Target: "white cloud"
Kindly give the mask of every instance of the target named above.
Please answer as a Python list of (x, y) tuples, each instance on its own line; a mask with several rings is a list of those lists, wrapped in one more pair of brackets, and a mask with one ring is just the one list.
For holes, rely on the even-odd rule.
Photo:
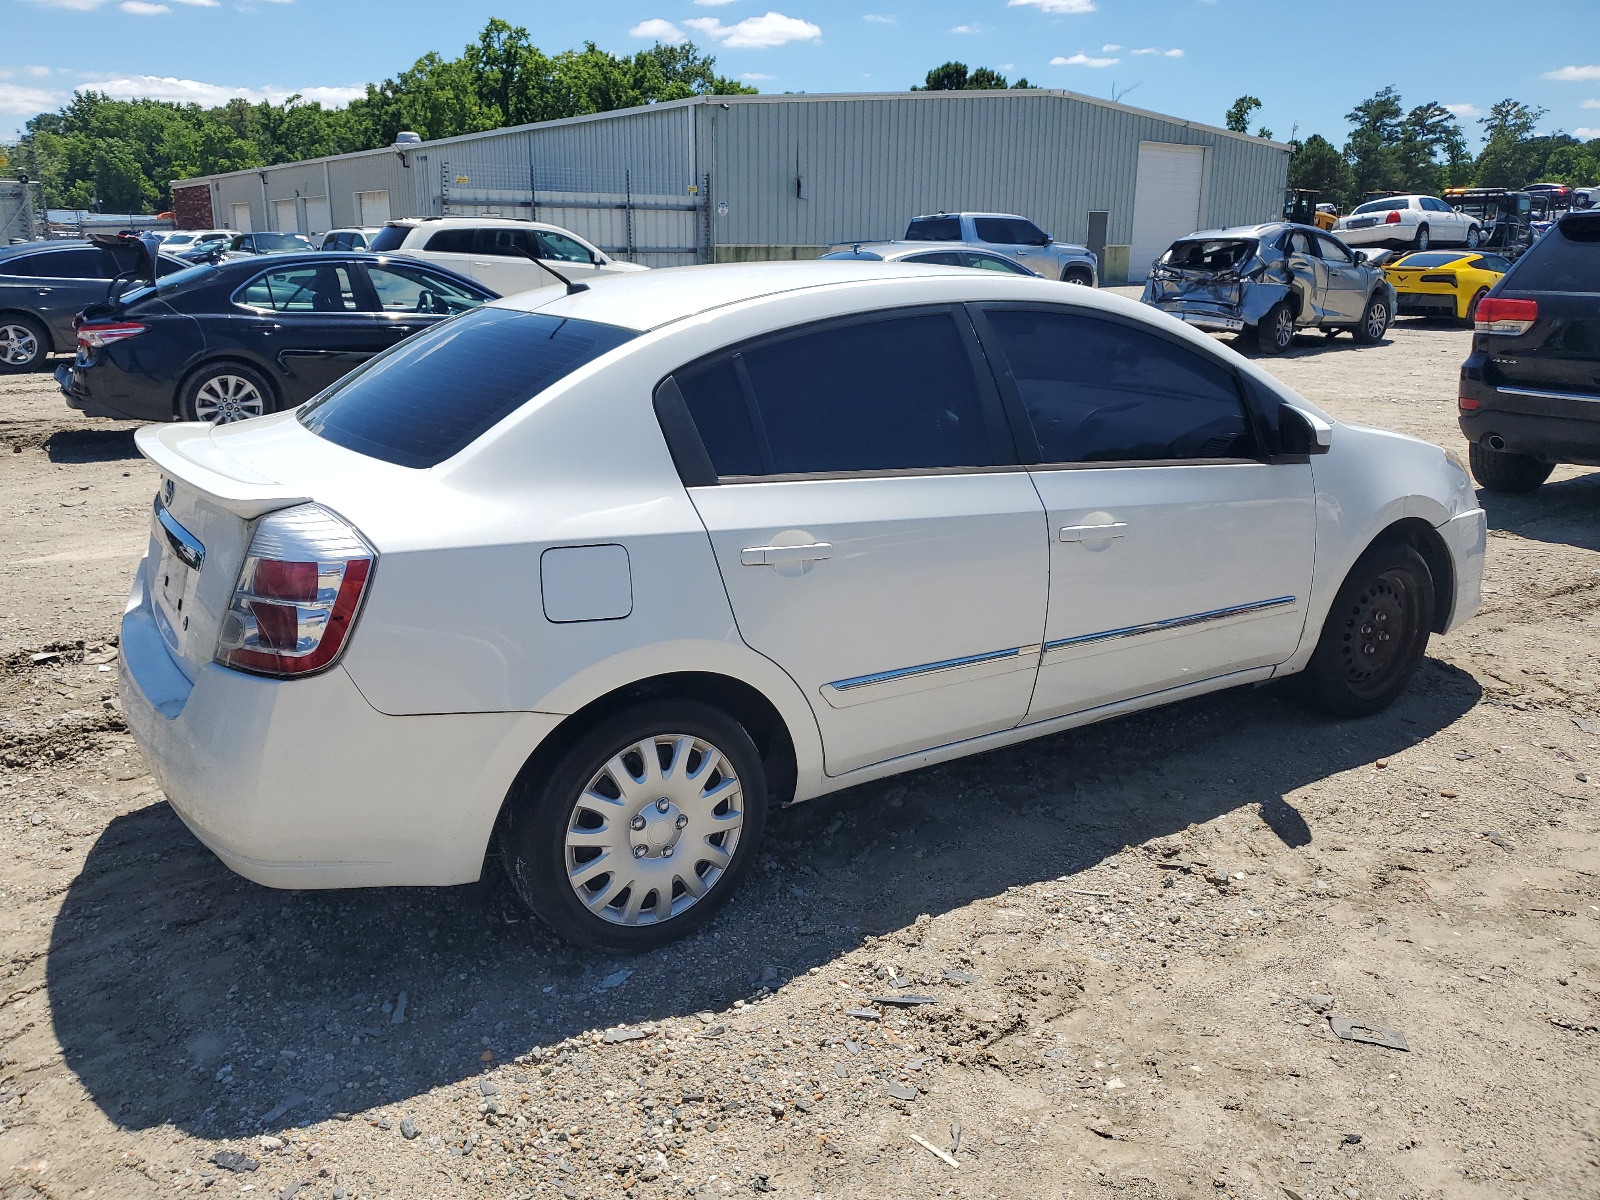
[(735, 2), (735, 0), (692, 0), (696, 6), (713, 7), (720, 7)]
[(1164, 50), (1156, 47), (1146, 47), (1132, 50), (1132, 55), (1158, 55), (1163, 57), (1176, 58), (1182, 58), (1185, 52), (1181, 49), (1168, 49)]
[(1573, 136), (1584, 141), (1600, 138), (1600, 128), (1580, 127), (1573, 130)]
[(729, 49), (764, 49), (800, 41), (815, 41), (821, 38), (822, 29), (815, 24), (770, 10), (761, 16), (747, 18), (731, 25), (725, 25), (717, 18), (691, 18), (682, 23)]
[(862, 20), (870, 23), (890, 25), (898, 23), (895, 17), (885, 15), (868, 13), (863, 15)]
[[(132, 75), (89, 81), (79, 85), (75, 90), (101, 92), (118, 99), (148, 98), (183, 103), (193, 102), (208, 107), (220, 105), (235, 97), (255, 102), (281, 103), (290, 96), (298, 94), (306, 101), (317, 101), (328, 107), (340, 107), (365, 94), (365, 85), (332, 86), (289, 88), (272, 85), (259, 88), (221, 85), (194, 80), (144, 75)], [(63, 104), (67, 96), (56, 101)]]
[(170, 14), (171, 10), (166, 4), (156, 3), (149, 3), (144, 0), (124, 0), (118, 6), (120, 11), (129, 15), (146, 16), (152, 16)]
[(1581, 107), (1585, 109), (1600, 109), (1600, 99), (1588, 99), (1582, 102)]
[(1567, 81), (1593, 81), (1600, 80), (1600, 65), (1568, 65), (1552, 71), (1545, 73), (1544, 78), (1552, 80)]
[(0, 82), (0, 115), (26, 117), (58, 107), (62, 100), (59, 94), (42, 89)]
[(44, 7), (64, 9), (75, 11), (89, 11), (99, 8), (104, 4), (106, 0), (34, 0), (34, 2)]
[(1446, 110), (1459, 119), (1474, 119), (1483, 115), (1483, 110), (1470, 103), (1443, 104)]
[(687, 40), (686, 35), (673, 23), (664, 19), (656, 18), (642, 21), (628, 30), (629, 36), (636, 38), (651, 39), (670, 44), (678, 44)]
[(1111, 66), (1121, 62), (1118, 57), (1090, 57), (1080, 52), (1069, 57), (1056, 56), (1050, 60), (1050, 65), (1061, 66), (1085, 66), (1093, 68), (1102, 68)]
[(24, 69), (27, 75), (34, 78), (41, 78), (49, 76), (52, 72), (51, 68), (47, 66), (37, 65), (30, 65)]
[(971, 24), (963, 24), (952, 27), (950, 32), (958, 34), (974, 34), (982, 32), (983, 27), (975, 22)]
[(775, 76), (759, 72), (746, 72), (739, 77), (744, 81), (753, 83), (774, 80)]
[(1110, 53), (1123, 50), (1125, 48), (1122, 44), (1107, 43), (1100, 48), (1103, 53)]
[(1008, 7), (1034, 7), (1048, 14), (1083, 14), (1096, 11), (1096, 6), (1093, 0), (1008, 0)]

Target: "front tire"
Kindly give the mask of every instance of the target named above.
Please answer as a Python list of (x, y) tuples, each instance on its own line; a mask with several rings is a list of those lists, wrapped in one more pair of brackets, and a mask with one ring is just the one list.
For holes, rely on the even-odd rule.
[(22, 315), (0, 316), (0, 374), (22, 374), (38, 369), (47, 359), (51, 345), (49, 334), (43, 325), (33, 318)]
[(1278, 355), (1287, 351), (1293, 343), (1295, 329), (1293, 312), (1286, 302), (1280, 301), (1270, 308), (1255, 328), (1255, 338), (1257, 347), (1262, 354)]
[(1063, 272), (1062, 281), (1067, 284), (1082, 286), (1093, 286), (1093, 279), (1091, 274), (1086, 270), (1080, 267), (1069, 267)]
[(1434, 581), (1424, 559), (1411, 547), (1399, 542), (1381, 542), (1366, 551), (1351, 570), (1332, 603), (1316, 649), (1297, 684), (1305, 703), (1333, 717), (1351, 718), (1369, 716), (1389, 707), (1408, 685), (1426, 649), (1435, 609)]
[(704, 926), (737, 890), (757, 855), (766, 817), (766, 780), (760, 755), (744, 727), (721, 710), (695, 700), (654, 700), (618, 714), (578, 739), (543, 778), (519, 783), (498, 836), (502, 859), (513, 887), (525, 904), (560, 936), (573, 942), (626, 951), (643, 951), (669, 943)]
[(1369, 299), (1360, 321), (1353, 331), (1353, 336), (1359, 344), (1374, 344), (1382, 340), (1392, 321), (1392, 314), (1387, 300), (1381, 294), (1374, 294)]
[(180, 419), (187, 421), (198, 421), (217, 425), (230, 423), (268, 414), (276, 409), (274, 393), (268, 381), (255, 369), (238, 362), (223, 362), (201, 368), (188, 379), (181, 392), (179, 403)]
[(1466, 247), (1473, 250), (1477, 249), (1480, 244), (1481, 238), (1481, 233), (1478, 226), (1473, 226), (1469, 228), (1466, 240)]
[(1483, 487), (1498, 494), (1519, 495), (1534, 492), (1548, 479), (1556, 464), (1544, 462), (1535, 456), (1495, 450), (1479, 443), (1470, 443), (1468, 459), (1472, 474)]

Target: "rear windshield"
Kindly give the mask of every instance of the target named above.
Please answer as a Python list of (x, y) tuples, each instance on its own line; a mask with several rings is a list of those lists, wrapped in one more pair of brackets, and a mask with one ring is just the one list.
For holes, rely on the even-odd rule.
[(486, 306), (415, 335), (301, 407), (298, 418), (312, 432), (347, 449), (402, 466), (427, 469), (451, 457), (533, 397), (592, 360), (637, 336), (634, 331), (609, 325)]
[(371, 236), (368, 245), (370, 250), (374, 252), (386, 252), (400, 248), (411, 231), (411, 227), (399, 225), (387, 225)]
[(1394, 198), (1371, 201), (1363, 204), (1354, 209), (1352, 215), (1372, 212), (1406, 210), (1411, 206), (1408, 198)]
[(1254, 240), (1226, 239), (1180, 241), (1172, 246), (1164, 257), (1164, 265), (1182, 269), (1205, 270), (1225, 270), (1238, 266), (1256, 252), (1258, 243)]
[(921, 241), (961, 241), (961, 228), (959, 216), (918, 218), (910, 221), (904, 240)]
[(1515, 264), (1502, 285), (1503, 291), (1526, 291), (1600, 293), (1600, 213), (1565, 218), (1541, 237)]
[(1440, 267), (1459, 261), (1466, 256), (1458, 251), (1456, 252), (1425, 252), (1408, 255), (1393, 265), (1411, 268), (1423, 268)]
[(162, 276), (154, 286), (144, 285), (125, 291), (119, 299), (125, 308), (153, 296), (164, 296), (195, 281), (217, 273), (217, 268), (214, 264), (203, 263), (170, 272)]

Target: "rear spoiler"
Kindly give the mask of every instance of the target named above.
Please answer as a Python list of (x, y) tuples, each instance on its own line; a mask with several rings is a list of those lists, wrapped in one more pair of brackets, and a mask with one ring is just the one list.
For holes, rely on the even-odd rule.
[(224, 452), (212, 439), (210, 427), (194, 423), (171, 425), (149, 425), (135, 431), (137, 449), (165, 475), (197, 489), (221, 507), (246, 520), (309, 501), (310, 497), (285, 490), (282, 485), (256, 472)]

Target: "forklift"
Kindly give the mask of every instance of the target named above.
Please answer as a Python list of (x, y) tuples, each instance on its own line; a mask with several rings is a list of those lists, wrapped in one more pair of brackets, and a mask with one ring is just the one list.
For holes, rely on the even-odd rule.
[(1298, 224), (1310, 226), (1323, 230), (1332, 230), (1337, 218), (1332, 205), (1319, 204), (1319, 193), (1312, 189), (1286, 189), (1282, 215), (1284, 220)]

